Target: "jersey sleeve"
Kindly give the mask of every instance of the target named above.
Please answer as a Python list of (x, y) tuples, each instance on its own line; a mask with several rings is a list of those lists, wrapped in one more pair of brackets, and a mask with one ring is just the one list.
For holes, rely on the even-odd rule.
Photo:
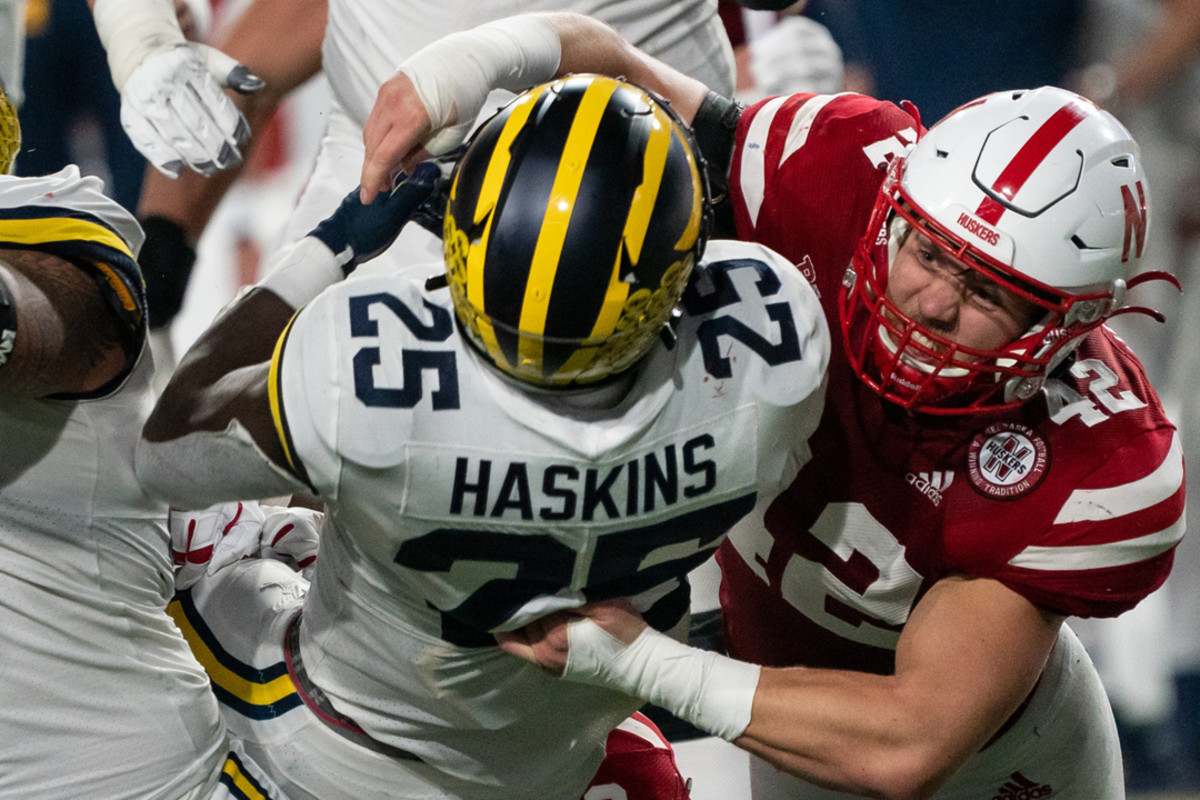
[(144, 281), (136, 259), (144, 237), (139, 225), (128, 211), (103, 194), (103, 183), (98, 178), (81, 176), (76, 166), (70, 166), (54, 174), (41, 177), (0, 176), (0, 247), (44, 252), (69, 261), (93, 277), (101, 293), (112, 308), (127, 334), (126, 367), (112, 382), (87, 396), (103, 396), (123, 380), (139, 356), (146, 329)]
[(334, 293), (327, 292), (296, 313), (278, 340), (271, 363), (268, 381), (269, 403), (276, 434), (283, 448), (288, 468), (325, 499), (336, 499), (340, 459), (337, 451), (338, 409), (341, 392), (338, 384), (339, 368)]
[(836, 290), (855, 246), (864, 233), (867, 220), (890, 159), (916, 141), (921, 124), (900, 107), (857, 94), (818, 95), (797, 94), (767, 99), (749, 107), (739, 119), (730, 171), (730, 191), (738, 237), (767, 245), (798, 266), (822, 293)]
[(1172, 428), (1166, 427), (1145, 432), (1115, 451), (1099, 468), (1072, 490), (1045, 534), (1013, 556), (995, 577), (1037, 605), (1067, 615), (1108, 617), (1125, 612), (1163, 583), (1172, 567), (1174, 549), (1183, 536), (1185, 500), (1184, 463), (1179, 437)]
[(94, 272), (102, 289), (122, 319), (135, 328), (143, 325), (145, 300), (142, 276), (136, 258), (144, 237), (139, 225), (129, 212), (103, 194), (103, 183), (97, 178), (80, 176), (78, 167), (70, 166), (53, 175), (33, 178), (0, 177), (0, 247), (37, 250), (53, 254)]

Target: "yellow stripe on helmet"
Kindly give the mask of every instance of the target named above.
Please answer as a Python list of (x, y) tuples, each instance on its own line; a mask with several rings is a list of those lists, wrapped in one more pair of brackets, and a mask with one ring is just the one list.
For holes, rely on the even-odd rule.
[(611, 98), (619, 85), (615, 80), (598, 79), (592, 81), (582, 97), (565, 144), (534, 253), (521, 310), (519, 325), (521, 331), (535, 336), (520, 338), (519, 355), (523, 362), (542, 363), (542, 342), (539, 338), (544, 331), (552, 288), (578, 193), (599, 125)]
[(677, 131), (674, 136), (680, 136), (680, 141), (688, 155), (687, 159), (692, 176), (693, 196), (692, 210), (688, 225), (675, 246), (676, 250), (690, 250), (700, 237), (702, 223), (704, 216), (703, 182), (699, 173), (699, 167), (692, 153), (691, 145), (683, 140)]
[[(672, 136), (671, 120), (656, 103), (653, 107), (654, 122), (643, 159), (643, 182), (635, 191), (622, 235), (622, 246), (628, 254), (629, 263), (638, 263), (657, 200)], [(617, 253), (607, 293), (591, 334), (602, 337), (611, 334), (620, 317), (630, 291), (630, 285), (621, 279), (622, 253)]]
[[(510, 148), (517, 135), (521, 131), (533, 110), (538, 99), (549, 85), (545, 85), (531, 91), (514, 102), (514, 106), (494, 146), (493, 154), (479, 192), (472, 222), (477, 225), (487, 219), (478, 244), (472, 243), (467, 255), (467, 300), (474, 308), (487, 314), (484, 297), (483, 269), (492, 225), (491, 216), (506, 178), (511, 160)], [(496, 338), (489, 316), (477, 317), (480, 337), (494, 363), (503, 369), (507, 367), (507, 361)], [(457, 177), (450, 193), (453, 200), (458, 184)]]

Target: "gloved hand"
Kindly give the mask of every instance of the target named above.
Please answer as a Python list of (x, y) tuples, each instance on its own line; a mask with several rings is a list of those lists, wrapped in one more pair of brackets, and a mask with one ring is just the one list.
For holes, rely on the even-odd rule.
[(361, 263), (377, 256), (389, 247), (422, 204), (433, 194), (440, 174), (440, 168), (433, 162), (425, 162), (418, 165), (410, 176), (401, 175), (390, 194), (377, 196), (370, 204), (362, 204), (357, 187), (347, 194), (335, 212), (316, 226), (309, 235), (323, 242), (335, 256), (344, 273), (348, 275)]
[(176, 573), (176, 586), (178, 590), (187, 589), (206, 575), (210, 575), (222, 567), (258, 553), (265, 514), (256, 501), (222, 503), (201, 511), (180, 511), (172, 508), (169, 515), (172, 557)]
[(323, 516), (320, 512), (298, 507), (261, 506), (253, 501), (222, 503), (200, 511), (180, 511), (172, 508), (169, 518), (172, 556), (175, 567), (175, 581), (177, 590), (187, 589), (201, 579), (245, 558), (271, 558), (287, 564), (309, 579), (317, 555), (320, 529)]
[(324, 516), (322, 512), (299, 507), (267, 507), (263, 508), (266, 513), (260, 538), (260, 556), (284, 562), (299, 572), (307, 579), (311, 579), (319, 547), (319, 535)]
[(242, 93), (257, 91), (266, 84), (246, 67), (220, 51), (202, 44), (187, 43), (152, 52), (134, 69), (122, 88), (121, 122), (133, 144), (159, 171), (175, 179), (184, 165), (205, 176), (241, 163), (240, 147), (248, 141), (250, 133), (248, 122), (222, 89), (228, 87)]

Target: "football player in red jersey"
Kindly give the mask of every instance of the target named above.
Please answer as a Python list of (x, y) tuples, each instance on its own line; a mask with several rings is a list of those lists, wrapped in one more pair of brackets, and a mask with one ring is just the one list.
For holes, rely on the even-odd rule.
[[(696, 129), (709, 162), (725, 172), (738, 236), (769, 245), (791, 259), (817, 287), (831, 326), (843, 329), (831, 363), (825, 414), (812, 442), (813, 458), (760, 522), (737, 526), (720, 550), (726, 642), (732, 656), (764, 669), (664, 643), (618, 605), (598, 607), (595, 620), (538, 626), (505, 646), (569, 677), (619, 688), (660, 704), (755, 753), (754, 797), (998, 797), (1123, 797), (1119, 744), (1103, 687), (1065, 618), (1118, 615), (1162, 585), (1184, 529), (1184, 468), (1178, 439), (1136, 357), (1104, 323), (1115, 314), (1150, 311), (1126, 304), (1127, 290), (1162, 273), (1136, 274), (1147, 233), (1148, 192), (1137, 145), (1116, 119), (1082, 97), (1054, 88), (997, 93), (967, 104), (925, 132), (914, 110), (856, 95), (777, 97), (743, 109), (639, 54), (587, 19), (559, 17), (563, 72), (590, 70), (622, 74), (667, 96)], [(453, 119), (452, 104), (416, 56), (384, 90), (367, 128), (363, 195), (375, 193), (397, 165), (417, 157), (433, 120)], [(460, 81), (457, 110), (471, 108)]]

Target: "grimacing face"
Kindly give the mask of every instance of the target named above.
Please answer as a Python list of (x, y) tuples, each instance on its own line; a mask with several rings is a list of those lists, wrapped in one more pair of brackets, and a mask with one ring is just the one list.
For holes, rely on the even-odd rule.
[(911, 230), (892, 260), (886, 292), (888, 298), (908, 317), (926, 329), (971, 349), (992, 350), (1003, 348), (1025, 332), (1035, 317), (1037, 306), (954, 258), (918, 230)]

